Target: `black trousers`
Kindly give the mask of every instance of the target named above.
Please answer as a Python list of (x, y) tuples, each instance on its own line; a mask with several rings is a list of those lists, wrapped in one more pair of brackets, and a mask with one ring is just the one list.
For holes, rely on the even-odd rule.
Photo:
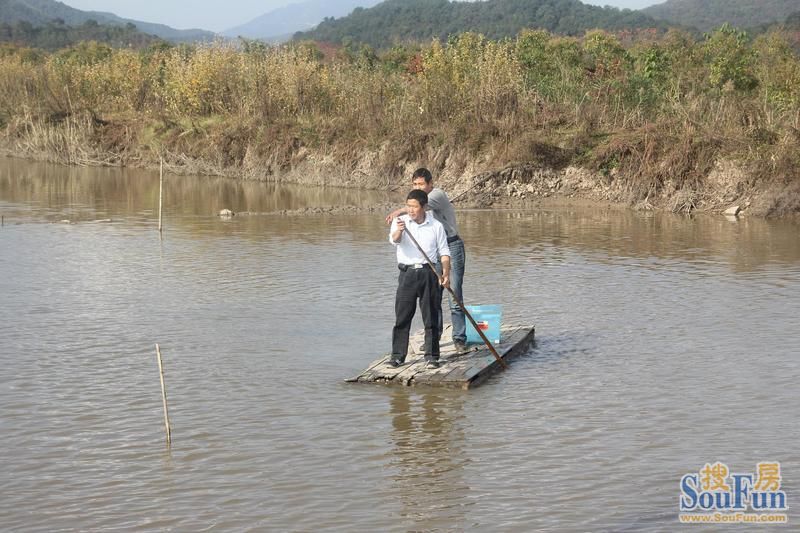
[(437, 275), (426, 265), (425, 268), (401, 270), (399, 276), (395, 304), (396, 323), (393, 329), (392, 348), (392, 359), (401, 362), (405, 361), (408, 350), (410, 328), (416, 309), (418, 299), (425, 329), (424, 342), (425, 360), (438, 360), (440, 355), (439, 338), (439, 318), (441, 314), (441, 289)]

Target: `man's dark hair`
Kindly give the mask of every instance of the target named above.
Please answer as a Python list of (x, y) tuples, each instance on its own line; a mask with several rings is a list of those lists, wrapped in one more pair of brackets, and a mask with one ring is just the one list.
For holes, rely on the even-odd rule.
[(419, 177), (423, 177), (426, 183), (430, 184), (433, 178), (430, 172), (427, 168), (422, 167), (415, 170), (412, 176), (412, 181)]
[(422, 208), (428, 203), (428, 196), (426, 192), (422, 190), (415, 189), (410, 191), (407, 196), (406, 200), (417, 200)]

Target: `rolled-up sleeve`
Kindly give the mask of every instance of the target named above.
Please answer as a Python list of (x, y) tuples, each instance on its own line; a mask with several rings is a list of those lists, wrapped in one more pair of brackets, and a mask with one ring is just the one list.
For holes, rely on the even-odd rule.
[(391, 244), (398, 247), (399, 243), (392, 240), (392, 234), (396, 231), (397, 227), (397, 218), (394, 218), (392, 221), (389, 233), (388, 239)]
[(444, 227), (440, 225), (437, 229), (437, 249), (439, 257), (446, 256), (450, 257), (450, 252), (446, 234)]

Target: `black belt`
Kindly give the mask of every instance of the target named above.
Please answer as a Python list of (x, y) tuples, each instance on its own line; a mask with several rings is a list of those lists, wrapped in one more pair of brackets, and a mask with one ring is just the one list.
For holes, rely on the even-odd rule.
[(398, 266), (399, 270), (404, 271), (411, 270), (415, 270), (429, 268), (427, 263), (405, 264), (399, 263)]
[(448, 244), (462, 239), (457, 235), (454, 236), (450, 237), (447, 238), (447, 242)]

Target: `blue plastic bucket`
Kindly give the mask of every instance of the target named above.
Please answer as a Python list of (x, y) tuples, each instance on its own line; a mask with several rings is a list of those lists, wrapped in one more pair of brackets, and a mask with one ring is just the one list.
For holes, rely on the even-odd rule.
[[(472, 305), (465, 307), (478, 325), (478, 326), (489, 341), (495, 344), (500, 344), (500, 332), (502, 316), (502, 305)], [(473, 343), (483, 344), (484, 342), (469, 320), (470, 319), (466, 319), (466, 340), (468, 344)]]

